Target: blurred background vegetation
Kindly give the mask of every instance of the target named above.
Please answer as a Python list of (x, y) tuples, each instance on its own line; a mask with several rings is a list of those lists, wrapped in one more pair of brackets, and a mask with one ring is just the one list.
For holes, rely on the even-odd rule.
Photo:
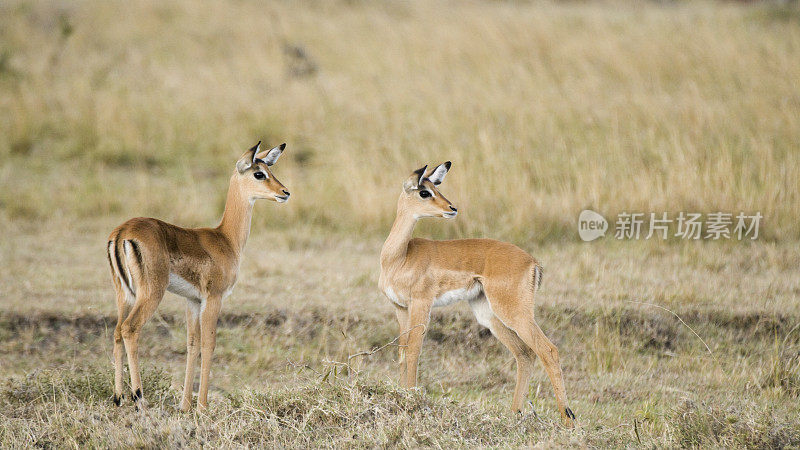
[(289, 149), (274, 172), (295, 194), (285, 208), (260, 210), (255, 216), (255, 225), (285, 227), (306, 223), (330, 232), (384, 234), (393, 220), (400, 184), (412, 169), (450, 159), (455, 164), (442, 191), (465, 213), (449, 225), (425, 224), (437, 236), (491, 236), (519, 241), (574, 240), (576, 215), (588, 206), (613, 218), (619, 211), (763, 212), (762, 239), (791, 241), (800, 238), (800, 151), (800, 13), (795, 5), (679, 2), (664, 3), (636, 2), (610, 3), (362, 1), (261, 2), (91, 1), (5, 1), (0, 6), (0, 212), (12, 220), (37, 222), (154, 216), (186, 226), (212, 225), (220, 217), (228, 178), (238, 155), (261, 138), (270, 145), (286, 141)]

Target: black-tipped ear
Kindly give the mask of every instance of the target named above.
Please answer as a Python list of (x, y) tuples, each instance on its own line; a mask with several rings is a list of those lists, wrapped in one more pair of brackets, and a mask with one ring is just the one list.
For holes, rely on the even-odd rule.
[(435, 185), (439, 185), (443, 180), (445, 176), (449, 170), (451, 166), (451, 161), (446, 161), (446, 162), (436, 167), (428, 177), (429, 180)]
[(252, 147), (242, 155), (242, 156), (237, 162), (236, 167), (239, 173), (243, 173), (247, 170), (252, 167), (256, 159), (256, 155), (260, 146), (261, 140), (256, 145)]
[(260, 148), (261, 141), (257, 141), (259, 142), (249, 150), (253, 153), (253, 157), (252, 162), (255, 162), (257, 153), (259, 152)]
[(427, 165), (417, 170), (416, 170), (404, 181), (403, 186), (404, 191), (408, 193), (415, 189), (417, 189), (424, 178), (424, 175), (427, 168)]
[(282, 143), (282, 144), (273, 148), (269, 150), (256, 155), (257, 159), (263, 160), (263, 162), (269, 166), (275, 164), (282, 153), (286, 146), (286, 143)]
[(425, 166), (413, 172), (415, 174), (418, 176), (417, 181), (417, 187), (421, 184), (423, 180), (425, 175), (425, 171), (426, 171), (428, 166), (426, 164)]

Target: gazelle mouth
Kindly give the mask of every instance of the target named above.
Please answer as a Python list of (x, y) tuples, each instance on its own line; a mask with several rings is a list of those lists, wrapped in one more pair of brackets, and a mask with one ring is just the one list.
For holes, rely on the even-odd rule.
[(443, 215), (444, 218), (452, 218), (456, 217), (457, 213), (458, 212), (444, 212)]
[(281, 203), (287, 202), (289, 198), (288, 194), (284, 196), (275, 196), (275, 198), (276, 202)]

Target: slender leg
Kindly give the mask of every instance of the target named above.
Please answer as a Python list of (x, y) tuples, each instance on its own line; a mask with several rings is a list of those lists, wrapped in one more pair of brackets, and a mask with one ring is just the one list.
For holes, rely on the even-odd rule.
[(529, 324), (514, 328), (514, 329), (522, 340), (534, 351), (541, 361), (549, 377), (554, 390), (559, 411), (566, 426), (570, 427), (574, 426), (573, 422), (575, 417), (571, 410), (567, 405), (566, 393), (559, 358), (558, 351), (555, 345), (550, 342), (536, 323), (531, 318)]
[(430, 302), (417, 301), (410, 304), (409, 309), (409, 329), (406, 352), (406, 362), (405, 381), (404, 386), (409, 388), (417, 386), (417, 378), (418, 360), (425, 333), (429, 324), (430, 318), (430, 312), (432, 305)]
[(399, 326), (398, 351), (398, 363), (402, 365), (404, 362), (405, 356), (405, 352), (408, 342), (408, 324), (409, 316), (408, 309), (396, 306), (395, 311)]
[(121, 332), (127, 355), (129, 368), (131, 377), (131, 389), (134, 401), (139, 408), (145, 406), (143, 399), (143, 395), (138, 356), (138, 347), (139, 339), (142, 327), (155, 311), (163, 296), (163, 290), (156, 295), (149, 295), (137, 294), (137, 300), (121, 327)]
[(130, 309), (126, 294), (119, 285), (119, 283), (115, 283), (115, 287), (117, 296), (117, 305), (118, 311), (117, 322), (114, 332), (114, 346), (113, 350), (115, 367), (115, 373), (114, 402), (118, 407), (124, 397), (123, 390), (123, 367), (125, 354), (122, 333), (122, 325), (128, 314)]
[(220, 298), (208, 298), (205, 302), (200, 315), (201, 351), (201, 376), (198, 397), (198, 409), (207, 409), (208, 403), (208, 393), (211, 364), (212, 358), (216, 343), (217, 322), (221, 305)]
[(518, 337), (514, 331), (505, 326), (498, 318), (492, 317), (490, 330), (512, 353), (516, 361), (517, 370), (515, 390), (511, 406), (512, 412), (517, 412), (521, 411), (522, 405), (527, 395), (529, 383), (533, 370), (532, 352), (522, 340)]
[(200, 352), (200, 309), (199, 304), (192, 300), (187, 300), (186, 312), (187, 332), (187, 355), (186, 370), (183, 394), (180, 408), (183, 412), (191, 409), (195, 366)]
[(521, 291), (515, 286), (494, 285), (486, 283), (484, 288), (495, 315), (508, 327), (514, 331), (517, 335), (540, 359), (547, 373), (553, 387), (559, 412), (565, 425), (569, 427), (574, 426), (574, 414), (567, 406), (567, 400), (557, 348), (545, 335), (536, 323), (533, 316), (533, 291)]

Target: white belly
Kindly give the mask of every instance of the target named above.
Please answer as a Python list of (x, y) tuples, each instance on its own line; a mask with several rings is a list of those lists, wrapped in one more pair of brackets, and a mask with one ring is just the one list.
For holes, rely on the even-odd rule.
[(482, 286), (479, 282), (475, 282), (471, 287), (448, 291), (442, 294), (434, 300), (433, 306), (438, 307), (447, 306), (462, 301), (470, 301), (478, 297), (482, 292)]
[(192, 300), (201, 300), (202, 296), (198, 289), (192, 284), (178, 275), (170, 272), (169, 277), (169, 284), (167, 288), (168, 291)]

